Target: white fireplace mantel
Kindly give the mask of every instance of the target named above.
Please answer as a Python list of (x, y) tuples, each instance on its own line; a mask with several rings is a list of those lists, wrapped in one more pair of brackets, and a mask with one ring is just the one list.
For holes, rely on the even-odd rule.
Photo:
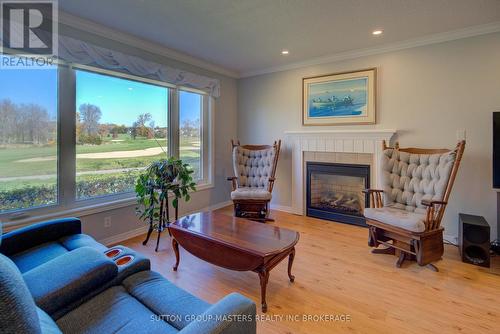
[(393, 129), (368, 129), (364, 130), (327, 130), (305, 131), (285, 131), (285, 146), (292, 154), (292, 211), (303, 216), (304, 212), (304, 159), (303, 161), (304, 152), (321, 152), (344, 153), (365, 153), (372, 154), (373, 158), (372, 167), (374, 168), (375, 182), (372, 186), (376, 187), (380, 185), (380, 175), (379, 166), (380, 156), (382, 152), (382, 141), (390, 142), (397, 131)]

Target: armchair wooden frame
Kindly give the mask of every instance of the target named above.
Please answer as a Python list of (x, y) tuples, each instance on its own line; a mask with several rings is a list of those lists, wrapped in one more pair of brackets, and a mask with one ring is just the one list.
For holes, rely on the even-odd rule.
[[(234, 208), (234, 215), (238, 217), (247, 218), (263, 222), (268, 221), (275, 221), (269, 217), (270, 208), (269, 206), (270, 200), (244, 199), (239, 200), (233, 200)], [(268, 187), (267, 189), (271, 194), (273, 189), (275, 180), (275, 176), (281, 145), (281, 140), (276, 141), (271, 145), (241, 145), (239, 140), (235, 141), (231, 140), (231, 144), (232, 150), (238, 146), (248, 150), (265, 150), (273, 148), (275, 149), (276, 153), (274, 157), (273, 166), (268, 181)], [(235, 191), (238, 187), (238, 176), (232, 176), (227, 178), (227, 180), (232, 182), (232, 191)]]
[[(380, 254), (392, 254), (399, 257), (395, 265), (399, 268), (405, 260), (416, 260), (420, 266), (426, 266), (435, 271), (439, 270), (432, 262), (440, 260), (444, 252), (443, 235), (444, 228), (440, 226), (463, 154), (465, 147), (465, 141), (460, 141), (454, 149), (456, 156), (442, 200), (438, 201), (428, 201), (424, 200), (421, 202), (427, 209), (425, 220), (425, 231), (418, 233), (383, 223), (379, 221), (367, 218), (366, 222), (369, 226), (369, 238), (368, 242), (369, 246), (374, 247), (371, 253)], [(394, 148), (402, 152), (417, 154), (443, 154), (453, 150), (446, 149), (400, 148), (397, 142)], [(377, 189), (367, 189), (363, 192), (370, 194), (370, 207), (375, 208), (379, 208), (383, 207), (383, 201), (382, 196), (385, 191)], [(377, 249), (380, 244), (388, 247), (384, 249)], [(383, 150), (388, 149), (384, 140), (383, 145)]]

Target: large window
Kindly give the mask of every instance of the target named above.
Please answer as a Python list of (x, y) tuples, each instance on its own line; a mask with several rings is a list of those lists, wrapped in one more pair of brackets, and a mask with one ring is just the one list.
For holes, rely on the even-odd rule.
[(76, 195), (78, 200), (103, 195), (132, 191), (139, 172), (153, 161), (167, 156), (168, 148), (168, 88), (153, 85), (135, 81), (83, 71), (76, 71)]
[(58, 167), (57, 122), (58, 111), (57, 88), (57, 68), (50, 69), (16, 69), (0, 70), (0, 212), (50, 205), (58, 203), (57, 175)]
[(182, 160), (188, 163), (193, 167), (194, 173), (194, 178), (199, 179), (202, 177), (202, 169), (203, 165), (202, 152), (203, 143), (202, 132), (202, 119), (203, 115), (202, 111), (203, 105), (202, 100), (202, 96), (199, 94), (180, 90), (179, 93), (179, 111), (180, 127), (179, 132), (180, 136), (179, 140), (180, 144), (179, 151), (179, 155)]
[(210, 112), (208, 96), (201, 92), (156, 81), (87, 67), (73, 67), (60, 64), (59, 68), (28, 70), (0, 70), (0, 218), (7, 220), (16, 218), (93, 205), (104, 205), (117, 199), (132, 198), (137, 175), (153, 161), (175, 155), (192, 166), (198, 185), (210, 184), (209, 134)]

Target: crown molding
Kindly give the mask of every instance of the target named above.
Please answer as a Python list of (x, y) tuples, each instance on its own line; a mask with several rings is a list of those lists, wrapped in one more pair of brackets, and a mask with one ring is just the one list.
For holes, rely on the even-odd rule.
[(239, 78), (239, 73), (235, 71), (229, 70), (222, 67), (200, 59), (172, 49), (165, 47), (153, 42), (113, 29), (89, 20), (61, 11), (60, 10), (58, 18), (60, 23), (87, 32), (135, 47), (162, 56), (191, 65), (210, 71), (230, 77), (235, 78)]
[(440, 33), (430, 35), (405, 41), (387, 44), (382, 46), (355, 50), (338, 53), (330, 55), (292, 63), (280, 66), (270, 67), (265, 69), (242, 72), (240, 74), (240, 78), (248, 77), (271, 73), (329, 63), (358, 58), (366, 56), (374, 55), (397, 51), (411, 48), (440, 43), (497, 32), (500, 32), (500, 22), (494, 22), (486, 24), (474, 26), (456, 30)]

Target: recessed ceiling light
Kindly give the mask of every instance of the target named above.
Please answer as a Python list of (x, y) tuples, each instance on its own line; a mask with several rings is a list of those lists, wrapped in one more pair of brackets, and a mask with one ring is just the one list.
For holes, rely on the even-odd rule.
[(377, 29), (379, 30), (375, 30), (371, 33), (376, 36), (383, 34), (383, 30)]
[(285, 49), (284, 48), (281, 52), (282, 55), (288, 55), (289, 54), (289, 50)]

